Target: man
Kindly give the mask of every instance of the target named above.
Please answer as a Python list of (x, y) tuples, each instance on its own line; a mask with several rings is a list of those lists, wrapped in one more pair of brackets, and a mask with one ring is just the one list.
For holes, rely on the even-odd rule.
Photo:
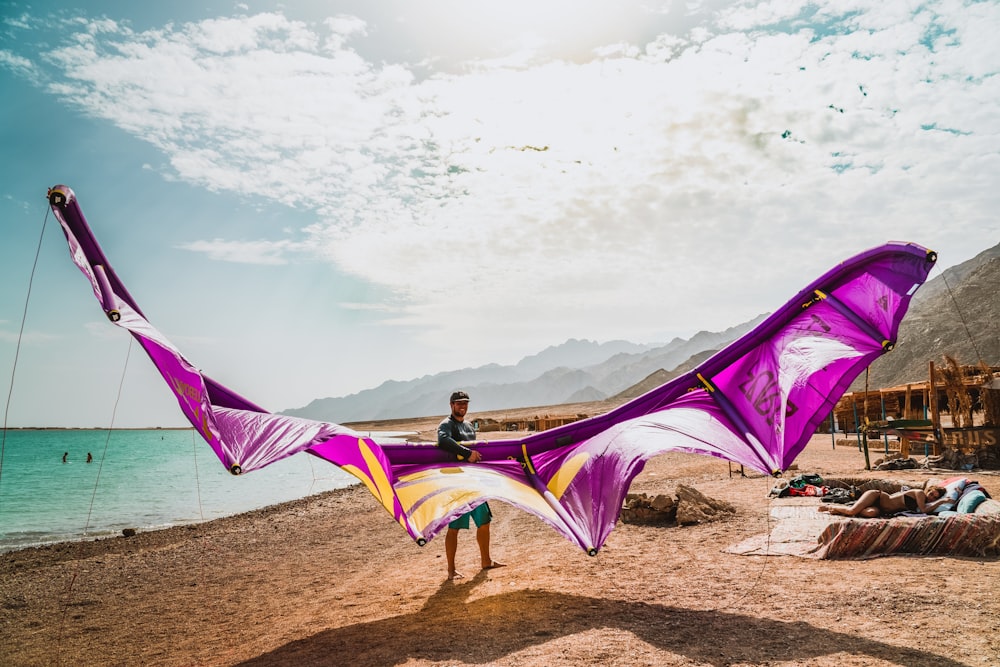
[[(451, 394), (450, 400), (451, 414), (441, 422), (438, 428), (437, 445), (452, 454), (460, 461), (476, 463), (482, 459), (482, 454), (461, 443), (474, 441), (476, 437), (475, 427), (465, 422), (470, 399), (465, 391), (456, 391)], [(457, 572), (455, 563), (458, 543), (458, 530), (469, 528), (470, 517), (476, 526), (476, 537), (480, 552), (482, 569), (492, 569), (505, 566), (492, 560), (490, 554), (490, 524), (492, 516), (488, 503), (484, 502), (473, 510), (460, 516), (450, 523), (446, 533), (445, 544), (448, 572), (448, 579), (462, 578), (461, 574)]]

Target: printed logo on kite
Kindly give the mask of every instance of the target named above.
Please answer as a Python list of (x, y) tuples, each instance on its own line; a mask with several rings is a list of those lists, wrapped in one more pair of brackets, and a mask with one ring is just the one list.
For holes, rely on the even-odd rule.
[[(769, 370), (764, 370), (756, 374), (748, 373), (749, 379), (738, 386), (758, 414), (765, 418), (766, 422), (769, 426), (774, 426), (781, 409), (783, 395), (775, 374)], [(786, 399), (784, 414), (786, 419), (794, 414), (798, 408), (790, 399)]]
[(202, 397), (201, 391), (196, 387), (171, 375), (170, 381), (176, 394), (181, 397), (186, 398), (200, 406)]

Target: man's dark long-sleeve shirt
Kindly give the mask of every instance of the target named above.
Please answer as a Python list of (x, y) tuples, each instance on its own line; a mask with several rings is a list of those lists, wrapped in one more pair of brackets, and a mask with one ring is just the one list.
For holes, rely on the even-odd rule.
[(449, 416), (439, 424), (437, 438), (437, 446), (453, 454), (460, 460), (467, 460), (471, 454), (472, 449), (460, 444), (460, 441), (473, 441), (477, 438), (475, 428), (467, 422), (455, 420), (453, 416)]

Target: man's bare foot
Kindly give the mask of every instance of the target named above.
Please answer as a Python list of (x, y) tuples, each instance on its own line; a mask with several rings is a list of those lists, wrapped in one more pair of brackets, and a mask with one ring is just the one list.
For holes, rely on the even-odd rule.
[(463, 579), (464, 575), (456, 571), (453, 571), (448, 573), (448, 577), (447, 578), (448, 580)]
[(490, 563), (482, 567), (483, 570), (494, 569), (504, 567), (507, 565), (493, 561), (491, 561)]

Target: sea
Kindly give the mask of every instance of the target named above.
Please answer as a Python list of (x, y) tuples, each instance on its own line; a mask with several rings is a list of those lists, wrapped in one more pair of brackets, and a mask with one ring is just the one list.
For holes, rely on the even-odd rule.
[[(323, 460), (303, 452), (241, 476), (231, 476), (206, 443), (191, 429), (105, 430), (73, 429), (10, 429), (3, 431), (0, 452), (0, 552), (51, 543), (120, 535), (124, 529), (144, 531), (206, 521), (353, 485), (357, 479)], [(384, 442), (407, 434), (379, 432), (364, 434)]]

